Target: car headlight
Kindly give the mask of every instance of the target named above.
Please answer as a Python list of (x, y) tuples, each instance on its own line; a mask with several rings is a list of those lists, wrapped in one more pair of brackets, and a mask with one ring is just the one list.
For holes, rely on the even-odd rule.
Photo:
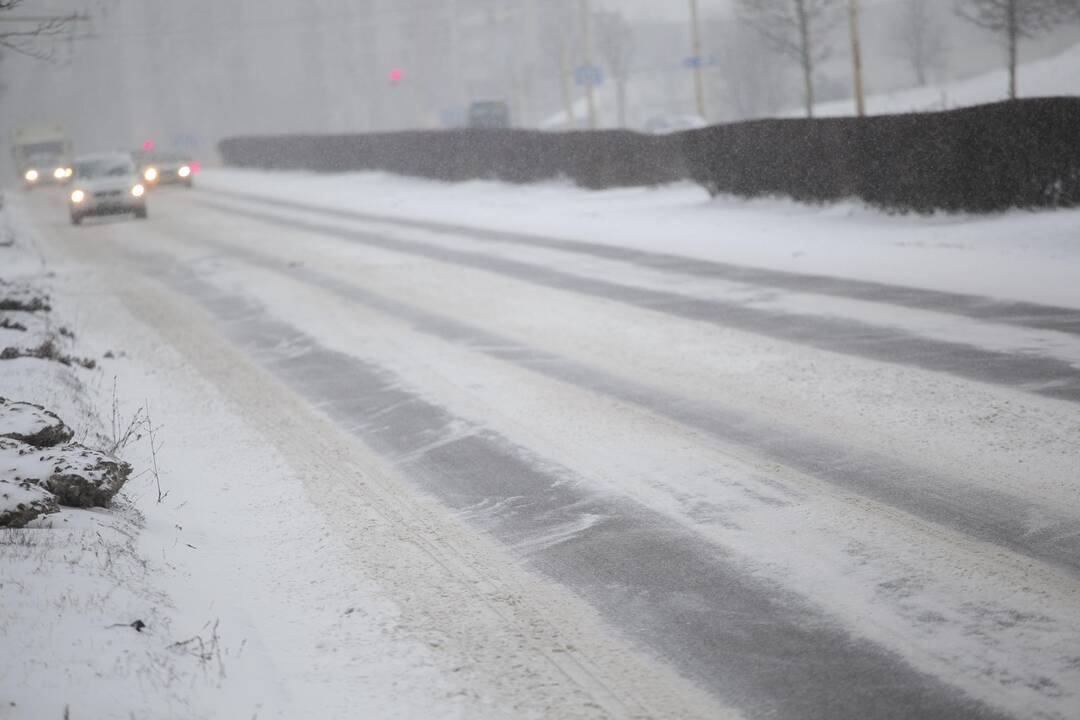
[(159, 175), (158, 170), (152, 167), (147, 167), (144, 172), (144, 179), (148, 182), (153, 182), (158, 179)]
[(30, 169), (24, 175), (25, 179), (29, 182), (36, 182), (39, 177), (38, 171), (34, 169)]
[(70, 198), (73, 204), (78, 204), (84, 201), (86, 196), (84, 191), (80, 189), (76, 189), (71, 193)]
[(65, 169), (65, 177), (68, 178), (72, 177), (73, 172), (72, 168), (69, 167)]
[(66, 176), (66, 172), (64, 168), (58, 166), (53, 173), (53, 177), (58, 180), (63, 180)]
[(143, 196), (145, 192), (145, 187), (140, 184), (136, 184), (131, 188), (131, 193), (134, 197), (138, 198)]
[(190, 167), (186, 165), (179, 167), (178, 174), (180, 178), (186, 178), (190, 176), (192, 171)]

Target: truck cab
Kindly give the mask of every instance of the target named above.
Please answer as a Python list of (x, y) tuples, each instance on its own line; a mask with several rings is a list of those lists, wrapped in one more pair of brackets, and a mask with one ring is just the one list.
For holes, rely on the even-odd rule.
[(67, 184), (72, 176), (72, 145), (63, 126), (58, 123), (20, 127), (13, 131), (11, 137), (11, 150), (16, 170), (24, 187), (28, 189), (47, 184)]

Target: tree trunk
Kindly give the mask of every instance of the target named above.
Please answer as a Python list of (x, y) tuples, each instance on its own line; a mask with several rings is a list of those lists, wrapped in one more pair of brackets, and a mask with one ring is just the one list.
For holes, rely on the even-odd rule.
[(918, 86), (922, 87), (927, 84), (927, 70), (925, 61), (920, 58), (913, 61), (914, 70)]
[(625, 78), (619, 77), (616, 81), (617, 100), (618, 128), (627, 128), (627, 114), (626, 89), (627, 83)]
[(1018, 92), (1017, 73), (1018, 53), (1019, 33), (1016, 0), (1009, 0), (1007, 8), (1007, 31), (1009, 73), (1009, 100), (1017, 100)]
[(571, 70), (569, 66), (568, 51), (565, 40), (560, 41), (560, 85), (566, 118), (567, 127), (571, 128), (576, 127), (577, 124), (575, 115), (573, 93), (571, 84), (572, 80)]
[(809, 27), (809, 21), (804, 0), (796, 0), (796, 7), (799, 25), (801, 57), (800, 59), (804, 78), (806, 110), (807, 118), (813, 118), (814, 112), (813, 63), (810, 44)]

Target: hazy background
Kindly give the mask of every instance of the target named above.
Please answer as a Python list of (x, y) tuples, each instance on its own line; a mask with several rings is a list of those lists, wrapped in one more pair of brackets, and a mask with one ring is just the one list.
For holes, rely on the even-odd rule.
[[(8, 52), (0, 58), (0, 131), (28, 123), (63, 121), (69, 128), (79, 152), (133, 146), (145, 139), (192, 150), (208, 160), (219, 137), (237, 133), (346, 132), (444, 126), (458, 122), (469, 102), (479, 99), (508, 100), (517, 126), (564, 127), (567, 98), (581, 111), (582, 88), (564, 81), (563, 69), (584, 63), (578, 0), (48, 0), (27, 0), (14, 14), (85, 12), (89, 17), (73, 35), (55, 40), (53, 60), (40, 63)], [(700, 0), (705, 51), (717, 63), (706, 70), (708, 120), (720, 121), (797, 112), (802, 99), (797, 67), (767, 49), (754, 32), (735, 21), (729, 0)], [(687, 3), (682, 0), (592, 0), (593, 11), (621, 13), (628, 27), (627, 125), (640, 128), (653, 116), (695, 112), (693, 77), (682, 61), (691, 54)], [(896, 18), (904, 0), (865, 0), (863, 26), (868, 93), (913, 86), (914, 77), (895, 36)], [(1004, 53), (997, 38), (957, 20), (944, 0), (938, 13), (946, 48), (932, 72), (931, 82), (944, 82), (1001, 66)], [(820, 101), (852, 95), (847, 27), (840, 25), (831, 41), (832, 55), (816, 72)], [(1025, 59), (1047, 56), (1080, 41), (1079, 31), (1067, 28), (1022, 48)], [(613, 83), (607, 82), (597, 92), (600, 125), (617, 125)], [(389, 81), (394, 68), (404, 73), (401, 82)], [(608, 65), (599, 51), (594, 62)]]

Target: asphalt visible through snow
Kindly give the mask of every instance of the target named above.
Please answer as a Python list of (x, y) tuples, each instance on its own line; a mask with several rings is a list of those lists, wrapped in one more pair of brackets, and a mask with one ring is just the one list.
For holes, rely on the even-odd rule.
[(612, 245), (471, 227), (324, 207), (283, 199), (231, 192), (216, 191), (214, 195), (233, 198), (263, 206), (321, 213), (330, 217), (440, 232), (503, 244), (543, 248), (619, 261), (643, 267), (675, 272), (682, 275), (735, 282), (792, 291), (889, 304), (913, 309), (943, 312), (985, 321), (1080, 335), (1080, 314), (1075, 309), (902, 286), (809, 274), (802, 274), (736, 265), (658, 252), (650, 252)]
[[(1051, 358), (1000, 353), (968, 345), (924, 338), (893, 328), (876, 326), (852, 320), (823, 316), (795, 315), (717, 300), (706, 300), (639, 287), (632, 287), (602, 279), (586, 278), (534, 264), (458, 250), (267, 213), (229, 207), (230, 212), (250, 218), (384, 249), (496, 273), (521, 281), (613, 301), (690, 320), (743, 330), (824, 350), (953, 374), (979, 381), (1000, 384), (1051, 397), (1080, 403), (1080, 370), (1067, 362)], [(1047, 317), (1060, 318), (1060, 309), (1047, 308)], [(208, 202), (211, 207), (227, 209), (219, 204)], [(1072, 319), (1066, 318), (1064, 324), (1071, 327)]]
[(279, 377), (381, 453), (398, 460), (417, 485), (460, 512), (493, 505), (499, 510), (483, 514), (482, 528), (513, 546), (578, 527), (572, 539), (549, 545), (542, 543), (527, 556), (535, 567), (587, 597), (614, 624), (661, 653), (680, 670), (751, 716), (809, 720), (1006, 717), (957, 693), (939, 680), (912, 670), (890, 652), (852, 636), (788, 590), (753, 578), (736, 560), (663, 517), (636, 504), (591, 493), (573, 471), (540, 461), (495, 433), (476, 427), (464, 429), (462, 420), (405, 389), (393, 372), (328, 349), (239, 296), (224, 293), (188, 274), (165, 271), (171, 285), (204, 305), (222, 321), (233, 339)]
[[(567, 273), (552, 267), (273, 213), (259, 206), (288, 204), (263, 199), (244, 209), (197, 197), (162, 199), (163, 207), (166, 229), (152, 248), (132, 241), (131, 226), (93, 226), (72, 232), (111, 240), (102, 247), (211, 314), (234, 345), (349, 432), (395, 464), (416, 488), (518, 552), (524, 564), (585, 598), (605, 620), (653, 655), (748, 717), (818, 720), (869, 718), (992, 718), (1017, 716), (958, 688), (956, 678), (919, 669), (892, 646), (865, 638), (803, 591), (761, 573), (749, 559), (633, 497), (598, 490), (568, 459), (539, 455), (492, 426), (465, 418), (415, 388), (393, 366), (331, 348), (313, 333), (284, 320), (235, 284), (225, 285), (191, 258), (214, 258), (233, 268), (273, 273), (316, 290), (341, 310), (361, 306), (415, 332), (684, 427), (703, 445), (737, 446), (846, 493), (885, 507), (1077, 581), (1080, 576), (1080, 519), (1068, 508), (1052, 508), (1014, 493), (973, 485), (880, 452), (849, 446), (815, 429), (779, 424), (724, 405), (708, 395), (697, 398), (620, 376), (485, 327), (472, 319), (426, 308), (314, 267), (287, 262), (268, 248), (221, 233), (196, 233), (184, 224), (184, 212), (222, 212), (268, 234), (286, 230), (310, 238), (309, 253), (321, 242), (344, 244), (358, 252), (372, 249), (483, 272), (553, 292), (613, 302), (637, 310), (737, 330), (802, 346), (987, 384), (1069, 407), (1080, 401), (1080, 369), (1053, 357), (1014, 354), (926, 338), (904, 331), (836, 317), (793, 315)], [(1080, 311), (761, 270), (555, 239), (456, 228), (418, 221), (396, 221), (410, 226), (498, 242), (566, 250), (680, 274), (946, 312), (969, 318), (1073, 334), (1080, 333)], [(354, 213), (326, 211), (327, 217), (385, 221)]]

